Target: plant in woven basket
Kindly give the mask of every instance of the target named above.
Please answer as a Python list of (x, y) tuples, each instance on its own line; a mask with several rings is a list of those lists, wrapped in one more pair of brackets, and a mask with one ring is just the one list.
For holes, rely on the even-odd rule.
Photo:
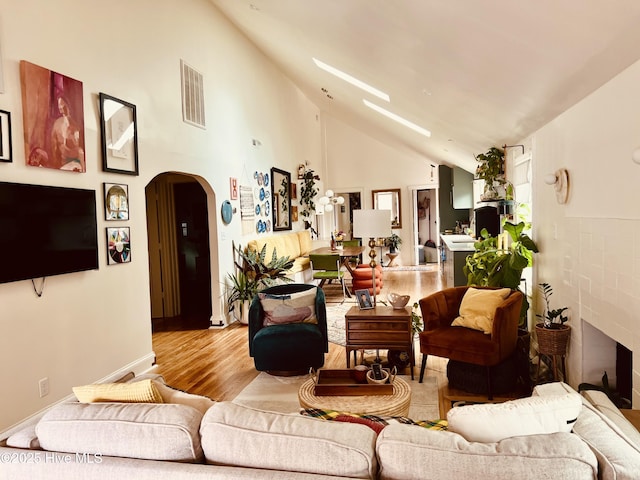
[(543, 319), (543, 327), (549, 329), (560, 329), (569, 318), (564, 313), (569, 307), (563, 307), (555, 309), (552, 309), (550, 305), (550, 298), (553, 293), (552, 287), (547, 283), (540, 283), (539, 287), (544, 297), (545, 303), (544, 315), (537, 314), (538, 317)]

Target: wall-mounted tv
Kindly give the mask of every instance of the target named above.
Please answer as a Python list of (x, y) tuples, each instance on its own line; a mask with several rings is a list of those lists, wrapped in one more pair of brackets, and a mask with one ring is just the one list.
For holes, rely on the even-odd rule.
[(86, 270), (98, 269), (97, 223), (96, 214), (96, 191), (92, 190), (25, 184), (0, 182), (0, 250), (3, 254), (0, 260), (0, 283), (45, 277)]

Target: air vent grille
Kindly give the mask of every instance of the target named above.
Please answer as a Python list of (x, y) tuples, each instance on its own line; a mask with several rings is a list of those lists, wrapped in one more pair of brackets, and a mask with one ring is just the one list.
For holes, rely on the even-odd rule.
[(204, 105), (204, 96), (203, 75), (181, 59), (182, 94), (183, 118), (185, 122), (202, 128), (206, 128)]

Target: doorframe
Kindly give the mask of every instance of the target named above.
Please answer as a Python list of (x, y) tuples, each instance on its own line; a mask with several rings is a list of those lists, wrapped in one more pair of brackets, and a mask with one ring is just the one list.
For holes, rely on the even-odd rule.
[[(206, 195), (209, 236), (210, 271), (211, 281), (211, 307), (210, 328), (224, 327), (227, 323), (226, 318), (223, 313), (225, 298), (224, 293), (215, 289), (220, 283), (220, 270), (218, 236), (218, 209), (215, 192), (207, 180), (198, 175), (185, 172), (173, 171), (167, 171), (156, 174), (145, 186), (145, 191), (150, 184), (160, 177), (173, 175), (189, 177), (197, 182), (204, 191)], [(147, 205), (145, 212), (148, 221), (149, 210)], [(150, 277), (153, 273), (149, 264), (150, 270)], [(171, 207), (175, 210), (175, 204)]]
[[(408, 186), (411, 195), (412, 215), (412, 248), (414, 265), (419, 265), (418, 218), (418, 191), (425, 190), (431, 190), (435, 192), (431, 201), (435, 200), (436, 226), (436, 231), (440, 232), (439, 197), (438, 193), (439, 187), (427, 184), (425, 185), (412, 185)], [(440, 238), (438, 234), (436, 241), (436, 244), (439, 249), (440, 246)], [(437, 263), (440, 263), (440, 255), (437, 255)]]

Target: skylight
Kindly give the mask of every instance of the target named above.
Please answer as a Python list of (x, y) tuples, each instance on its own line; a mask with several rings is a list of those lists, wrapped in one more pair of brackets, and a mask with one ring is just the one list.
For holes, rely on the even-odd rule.
[(314, 63), (320, 68), (357, 87), (371, 94), (388, 102), (390, 101), (389, 95), (352, 76), (315, 58), (313, 58)]
[(383, 115), (427, 137), (432, 136), (430, 131), (411, 122), (398, 115), (387, 110), (379, 106), (372, 103), (365, 99), (362, 99), (365, 105)]

